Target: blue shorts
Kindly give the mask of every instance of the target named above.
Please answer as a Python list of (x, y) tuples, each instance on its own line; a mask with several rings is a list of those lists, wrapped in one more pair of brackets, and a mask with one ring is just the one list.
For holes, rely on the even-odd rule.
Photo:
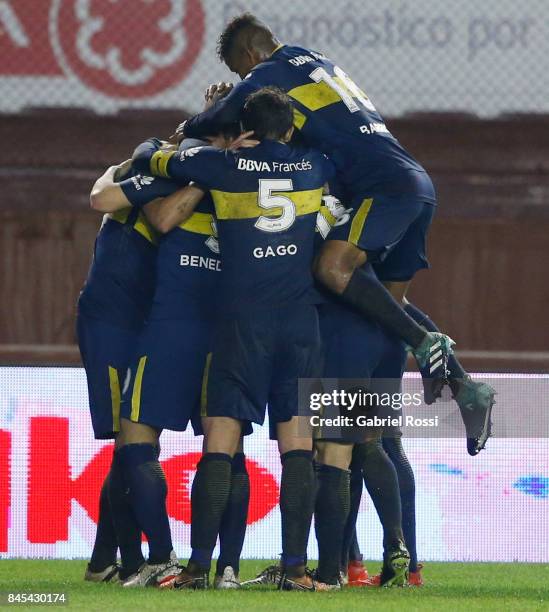
[(79, 312), (77, 318), (77, 331), (78, 341), (84, 367), (86, 372), (89, 400), (89, 404), (95, 439), (107, 439), (115, 437), (120, 427), (121, 390), (130, 361), (134, 354), (139, 332), (126, 329), (85, 315)]
[[(362, 390), (366, 392), (392, 394), (400, 392), (401, 386), (400, 382), (406, 366), (406, 351), (404, 343), (397, 337), (386, 333), (378, 324), (369, 321), (345, 305), (335, 302), (330, 302), (319, 307), (321, 333), (325, 353), (324, 364), (324, 378), (330, 379), (337, 390)], [(321, 429), (314, 435), (318, 439), (335, 439), (348, 443), (358, 443), (364, 441), (364, 432), (360, 427), (338, 428)], [(380, 406), (374, 412), (381, 417), (396, 416), (400, 414), (389, 406)], [(342, 415), (357, 417), (360, 411), (352, 413), (343, 409)], [(332, 410), (333, 414), (325, 414), (326, 418), (340, 415), (339, 410)]]
[(383, 281), (403, 281), (410, 280), (418, 270), (430, 267), (426, 255), (426, 236), (437, 207), (420, 199), (379, 195), (366, 197), (362, 196), (353, 198), (350, 206), (352, 210), (350, 222), (333, 228), (328, 235), (327, 240), (340, 240), (352, 243), (367, 253), (369, 262), (373, 264), (379, 279)]
[(332, 301), (319, 306), (319, 315), (321, 335), (324, 348), (324, 378), (345, 379), (370, 379), (373, 375), (385, 348), (387, 337), (378, 324), (368, 321), (361, 315), (343, 304)]
[(288, 421), (298, 414), (298, 379), (319, 377), (322, 373), (322, 351), (317, 310), (316, 306), (307, 304), (294, 304), (282, 307), (240, 314), (220, 320), (214, 337), (212, 356), (210, 361), (203, 407), (203, 415), (230, 417), (244, 422), (245, 426), (250, 423), (263, 424), (268, 403), (271, 434), (277, 423)]
[(124, 418), (156, 428), (184, 431), (191, 420), (197, 436), (202, 433), (200, 426), (200, 399), (205, 366), (210, 344), (210, 327), (204, 319), (197, 316), (186, 319), (168, 320), (152, 320), (147, 323), (140, 336), (131, 362), (128, 383), (124, 390), (121, 413)]

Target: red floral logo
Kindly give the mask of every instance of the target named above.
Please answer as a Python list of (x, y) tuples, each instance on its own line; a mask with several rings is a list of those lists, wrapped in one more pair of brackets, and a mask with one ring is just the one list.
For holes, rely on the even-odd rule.
[(204, 11), (200, 0), (53, 0), (50, 24), (56, 54), (65, 71), (74, 75), (87, 85), (110, 96), (126, 98), (141, 98), (153, 96), (184, 80), (202, 48), (205, 25)]

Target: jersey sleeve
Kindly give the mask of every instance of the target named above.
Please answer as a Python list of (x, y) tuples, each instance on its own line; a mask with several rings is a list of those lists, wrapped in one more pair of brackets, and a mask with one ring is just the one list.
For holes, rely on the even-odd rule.
[(141, 173), (172, 179), (178, 183), (186, 183), (194, 181), (204, 188), (211, 188), (211, 182), (223, 172), (225, 164), (224, 162), (225, 152), (208, 146), (202, 146), (176, 151), (163, 151), (155, 139), (151, 139), (138, 146), (134, 153), (133, 160), (133, 167)]
[(161, 197), (165, 197), (173, 193), (182, 186), (171, 180), (138, 174), (128, 179), (123, 180), (119, 184), (126, 197), (133, 206), (139, 208), (156, 199)]
[(247, 97), (262, 86), (254, 79), (253, 74), (248, 78), (238, 83), (231, 91), (228, 95), (220, 100), (207, 110), (192, 117), (185, 122), (184, 131), (185, 136), (193, 138), (202, 138), (209, 136), (217, 135), (223, 127), (239, 121), (241, 112)]

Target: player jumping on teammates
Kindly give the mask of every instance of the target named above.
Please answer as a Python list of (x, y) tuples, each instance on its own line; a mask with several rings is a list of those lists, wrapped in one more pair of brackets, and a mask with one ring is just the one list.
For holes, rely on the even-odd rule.
[(406, 300), (406, 293), (415, 272), (428, 266), (421, 256), (424, 241), (435, 211), (436, 200), (433, 185), (427, 173), (389, 132), (382, 118), (366, 95), (342, 69), (320, 53), (302, 48), (281, 44), (266, 25), (246, 12), (228, 23), (219, 39), (218, 54), (222, 61), (243, 79), (231, 91), (228, 87), (210, 88), (211, 107), (187, 121), (179, 128), (179, 134), (197, 138), (219, 132), (221, 126), (238, 121), (245, 100), (249, 94), (264, 86), (277, 86), (288, 93), (294, 106), (294, 123), (307, 143), (325, 152), (335, 163), (342, 186), (342, 199), (351, 209), (352, 221), (331, 233), (317, 260), (316, 275), (321, 282), (364, 315), (379, 322), (409, 345), (418, 363), (423, 379), (426, 403), (432, 403), (439, 397), (443, 386), (448, 382), (460, 409), (466, 428), (468, 452), (473, 456), (483, 449), (490, 434), (494, 390), (486, 384), (475, 382), (468, 376), (452, 352), (452, 343), (422, 311)]

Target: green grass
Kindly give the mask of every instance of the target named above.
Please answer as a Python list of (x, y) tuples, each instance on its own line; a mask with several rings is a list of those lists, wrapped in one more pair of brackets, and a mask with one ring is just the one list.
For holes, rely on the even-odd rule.
[[(292, 610), (296, 612), (332, 610), (341, 612), (349, 610), (398, 610), (404, 612), (412, 610), (446, 612), (484, 610), (549, 610), (549, 566), (532, 564), (491, 564), (429, 563), (423, 571), (426, 584), (423, 588), (391, 589), (345, 589), (339, 592), (325, 593), (282, 593), (270, 590), (174, 592), (150, 589), (138, 590), (124, 590), (118, 586), (86, 583), (82, 580), (85, 567), (84, 561), (20, 560), (0, 560), (0, 591), (41, 592), (56, 592), (65, 591), (68, 595), (68, 608), (108, 611), (113, 610), (181, 610), (185, 611), (238, 610)], [(271, 562), (245, 561), (241, 569), (241, 577), (245, 579), (253, 576)], [(368, 563), (370, 570), (376, 570), (379, 564)], [(18, 609), (31, 609), (19, 604)]]

